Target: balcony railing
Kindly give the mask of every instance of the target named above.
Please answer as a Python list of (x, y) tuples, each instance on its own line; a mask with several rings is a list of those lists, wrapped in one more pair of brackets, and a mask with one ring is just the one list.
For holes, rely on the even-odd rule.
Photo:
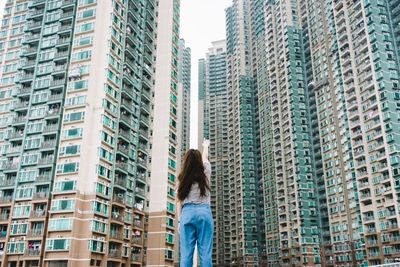
[(113, 258), (121, 258), (121, 251), (116, 249), (110, 249), (109, 254), (110, 257)]
[(38, 193), (34, 193), (32, 198), (33, 200), (46, 199), (49, 197), (49, 192), (36, 192)]
[(25, 256), (39, 256), (40, 254), (40, 249), (26, 249), (24, 253)]
[(31, 229), (33, 230), (29, 230), (27, 234), (27, 237), (38, 237), (43, 235), (44, 233), (43, 229)]

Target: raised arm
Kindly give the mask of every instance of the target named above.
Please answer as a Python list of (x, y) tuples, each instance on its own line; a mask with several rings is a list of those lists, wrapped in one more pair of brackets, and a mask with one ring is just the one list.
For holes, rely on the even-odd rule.
[(203, 139), (203, 145), (202, 143), (203, 148), (202, 155), (203, 162), (207, 162), (209, 161), (208, 158), (209, 149), (210, 141), (206, 139)]

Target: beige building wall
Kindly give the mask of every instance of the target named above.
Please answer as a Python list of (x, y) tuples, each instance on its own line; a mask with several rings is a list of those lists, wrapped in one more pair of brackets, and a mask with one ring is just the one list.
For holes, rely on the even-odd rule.
[(151, 174), (148, 233), (147, 254), (147, 266), (173, 266), (174, 258), (179, 257), (175, 252), (177, 238), (176, 231), (177, 224), (176, 215), (175, 187), (178, 173), (179, 150), (180, 152), (179, 141), (179, 104), (178, 66), (179, 32), (179, 16), (180, 0), (165, 0), (159, 2), (156, 61), (155, 84), (154, 113), (152, 140)]

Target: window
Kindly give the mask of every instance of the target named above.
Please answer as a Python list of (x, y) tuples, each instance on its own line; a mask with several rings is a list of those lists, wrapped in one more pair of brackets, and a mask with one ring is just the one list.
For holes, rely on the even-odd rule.
[(78, 90), (87, 89), (88, 87), (88, 80), (78, 80), (80, 81), (76, 81), (71, 84), (70, 85), (69, 90)]
[(170, 202), (167, 202), (167, 211), (174, 213), (175, 211), (175, 204)]
[(78, 155), (80, 152), (80, 145), (71, 145), (69, 146), (65, 146), (60, 148), (59, 153), (60, 156), (65, 156)]
[(46, 77), (36, 78), (34, 82), (34, 89), (39, 89), (49, 87), (50, 83), (50, 79), (47, 75)]
[(106, 246), (105, 241), (95, 240), (89, 240), (88, 243), (88, 247), (90, 251), (95, 252), (105, 253)]
[(19, 206), (15, 206), (13, 210), (13, 217), (28, 217), (30, 213), (31, 207), (30, 205), (23, 205)]
[(102, 215), (108, 215), (108, 204), (102, 203), (98, 201), (93, 201), (92, 204), (92, 209), (93, 211)]
[(91, 4), (96, 3), (96, 0), (79, 0), (79, 4), (80, 6), (87, 5)]
[(168, 259), (173, 259), (174, 257), (174, 252), (172, 250), (166, 249), (165, 252), (165, 258)]
[(68, 106), (73, 106), (84, 105), (86, 102), (86, 95), (82, 95), (82, 96), (71, 97), (67, 98), (65, 102), (66, 102), (65, 105)]
[(50, 36), (52, 37), (47, 37), (42, 39), (42, 41), (41, 48), (45, 48), (50, 47), (55, 45), (57, 41), (57, 37), (54, 37)]
[(174, 235), (171, 233), (166, 233), (166, 242), (172, 244), (174, 244)]
[(55, 182), (54, 185), (54, 189), (52, 189), (56, 192), (71, 191), (77, 190), (76, 189), (76, 181), (67, 180), (69, 181), (65, 181)]
[(70, 246), (70, 240), (68, 239), (48, 239), (46, 242), (46, 250), (51, 251), (64, 250), (68, 250)]
[(110, 145), (111, 146), (113, 146), (115, 142), (114, 136), (113, 138), (112, 135), (109, 134), (109, 133), (102, 131), (101, 137), (102, 141), (103, 141)]
[(112, 173), (111, 170), (106, 167), (102, 165), (97, 165), (97, 174), (105, 178), (110, 179), (112, 178), (111, 173)]
[(57, 173), (69, 173), (78, 172), (79, 168), (79, 163), (67, 163), (63, 164), (58, 164), (57, 167)]
[(94, 231), (102, 233), (105, 233), (107, 229), (107, 227), (106, 223), (105, 223), (101, 221), (96, 220), (92, 220), (91, 225), (91, 230)]
[(62, 135), (64, 139), (78, 138), (82, 137), (83, 128), (71, 128), (73, 129), (64, 130)]
[(75, 208), (75, 200), (71, 199), (63, 199), (59, 200), (55, 199), (57, 200), (53, 200), (51, 207), (51, 210), (54, 211), (73, 211)]
[(49, 231), (59, 231), (72, 230), (72, 226), (73, 222), (72, 219), (68, 218), (61, 218), (57, 219), (50, 219), (49, 222)]
[(20, 187), (16, 189), (15, 196), (16, 199), (27, 199), (32, 198), (34, 188), (32, 187)]
[(64, 122), (71, 122), (82, 121), (84, 119), (85, 113), (84, 111), (80, 112), (75, 112), (67, 114), (64, 115)]
[(36, 149), (40, 147), (41, 142), (42, 138), (40, 137), (27, 137), (25, 141), (25, 146), (24, 144), (25, 149)]
[(79, 12), (77, 16), (79, 20), (80, 19), (84, 19), (92, 17), (95, 15), (95, 9), (89, 9), (91, 10), (86, 10)]
[(44, 64), (39, 64), (37, 68), (37, 74), (41, 75), (49, 73), (51, 73), (53, 69), (53, 64), (51, 63), (48, 63)]
[(21, 160), (22, 165), (31, 165), (36, 164), (38, 163), (39, 155), (38, 153), (24, 153)]
[(88, 51), (84, 51), (73, 53), (72, 57), (72, 61), (77, 61), (90, 59), (91, 57), (91, 50), (86, 50)]
[(36, 169), (21, 169), (19, 173), (18, 174), (18, 178), (19, 182), (27, 182), (34, 181), (38, 175), (38, 170)]
[(99, 156), (104, 159), (109, 161), (113, 161), (113, 153), (101, 147), (99, 149)]
[(170, 168), (175, 169), (176, 167), (176, 162), (174, 160), (170, 159), (168, 159), (168, 164)]
[(171, 183), (175, 183), (175, 175), (171, 173), (168, 173), (168, 179)]
[(56, 33), (58, 30), (58, 23), (54, 24), (46, 25), (43, 30), (43, 35), (48, 35)]
[(10, 235), (26, 234), (28, 229), (28, 224), (26, 223), (12, 223), (11, 226)]
[(39, 60), (41, 61), (50, 60), (54, 59), (56, 51), (53, 49), (46, 49), (48, 50), (41, 51), (39, 55)]
[(103, 125), (104, 125), (114, 130), (116, 129), (116, 122), (112, 119), (106, 115), (103, 115)]
[(25, 242), (23, 241), (21, 242), (10, 242), (8, 243), (7, 252), (9, 254), (20, 254), (24, 252), (25, 248)]
[(75, 40), (74, 43), (74, 44), (76, 47), (81, 46), (88, 45), (92, 44), (93, 41), (93, 37), (91, 36), (85, 36)]
[(99, 193), (106, 196), (110, 195), (110, 187), (104, 184), (100, 183), (97, 182), (96, 185), (96, 193)]
[(76, 32), (79, 33), (81, 33), (91, 31), (94, 29), (94, 22), (90, 22), (88, 23), (82, 24), (77, 26)]

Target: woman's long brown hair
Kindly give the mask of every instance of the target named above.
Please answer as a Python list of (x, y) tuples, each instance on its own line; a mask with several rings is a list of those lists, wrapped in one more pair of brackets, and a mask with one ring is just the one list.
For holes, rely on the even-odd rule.
[(178, 200), (183, 201), (189, 194), (193, 183), (197, 182), (199, 187), (201, 196), (206, 196), (206, 190), (210, 191), (210, 189), (207, 178), (204, 172), (204, 167), (200, 151), (193, 149), (191, 149), (186, 152), (182, 169), (178, 177), (179, 184), (178, 191)]

